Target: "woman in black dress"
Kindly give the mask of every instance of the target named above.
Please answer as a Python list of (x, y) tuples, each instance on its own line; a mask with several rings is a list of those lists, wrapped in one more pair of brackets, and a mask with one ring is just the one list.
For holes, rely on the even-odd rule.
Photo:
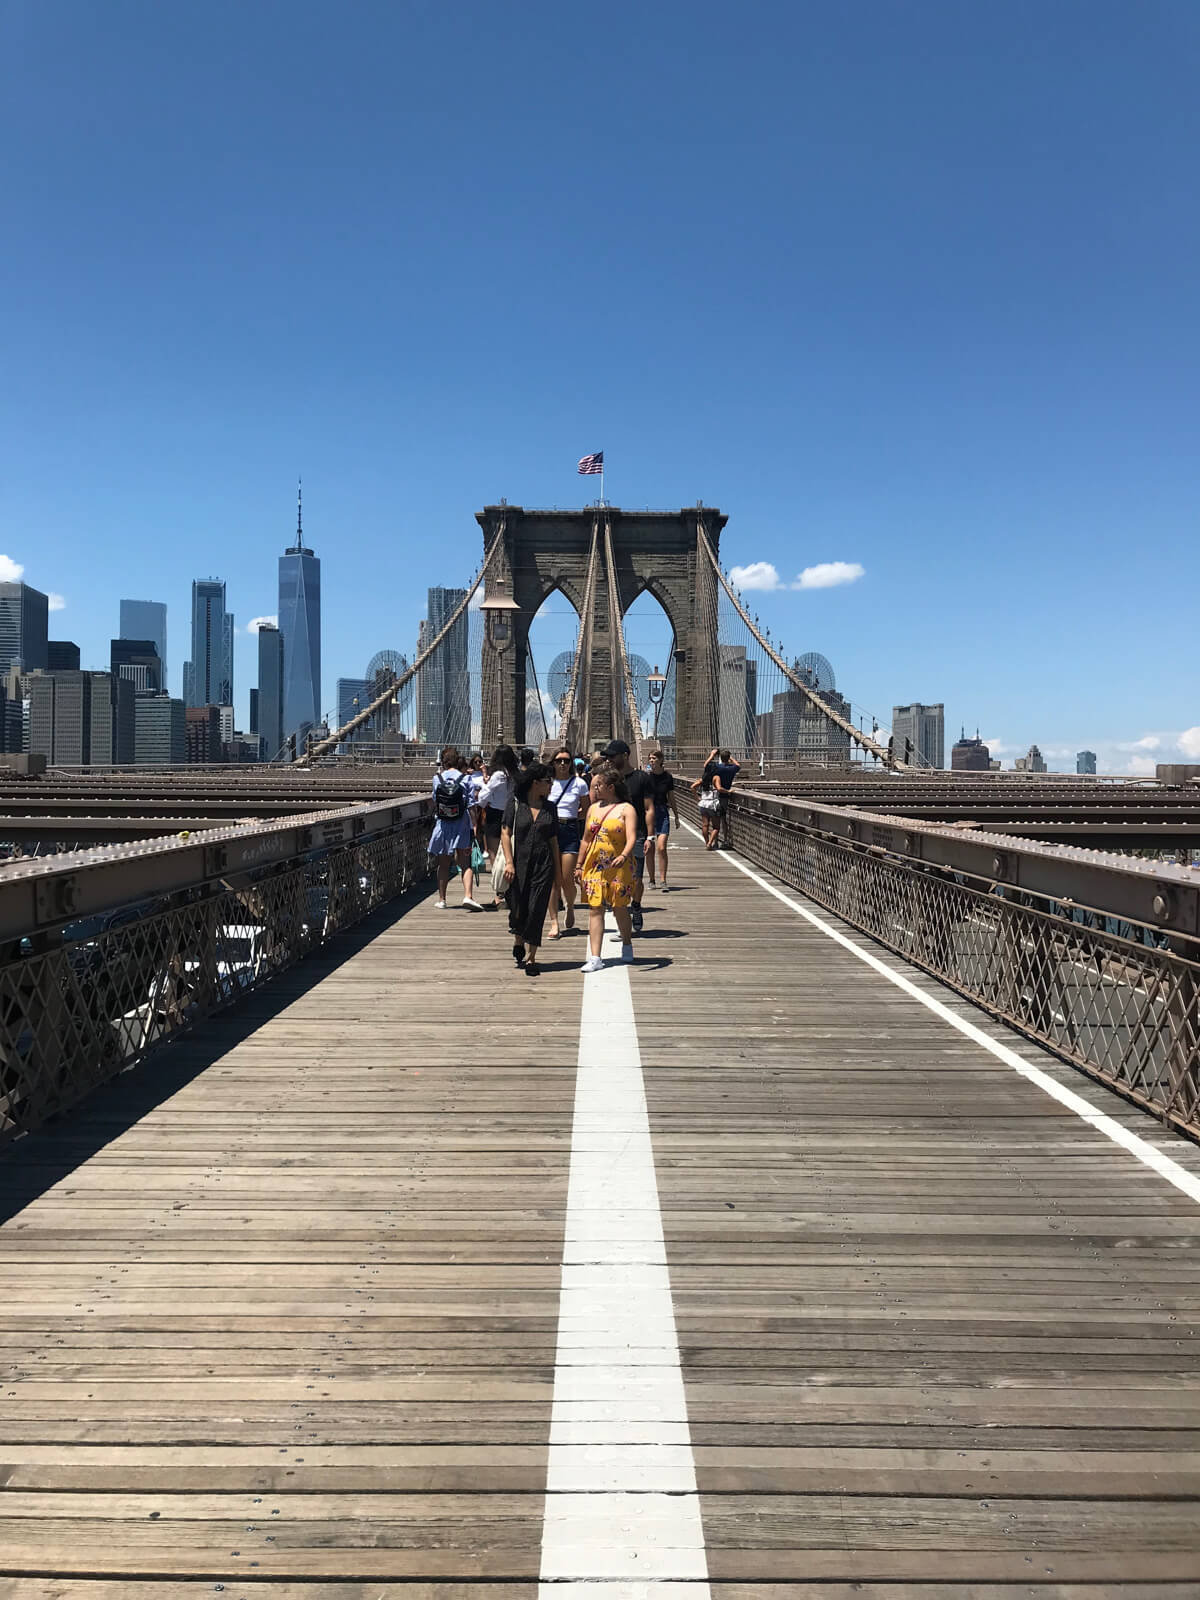
[(537, 761), (519, 774), (503, 818), (501, 844), (510, 879), (506, 892), (515, 961), (532, 977), (540, 973), (536, 959), (551, 893), (561, 880), (561, 861), (557, 836), (557, 815), (548, 798), (552, 780), (551, 768)]

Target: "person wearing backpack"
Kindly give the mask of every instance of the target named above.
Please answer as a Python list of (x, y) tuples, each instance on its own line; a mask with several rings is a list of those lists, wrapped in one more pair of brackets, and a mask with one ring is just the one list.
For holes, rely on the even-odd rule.
[(441, 753), (441, 768), (433, 779), (432, 792), (435, 821), (428, 852), (437, 862), (437, 909), (447, 909), (446, 897), (452, 861), (456, 860), (463, 877), (464, 891), (463, 907), (471, 912), (483, 909), (473, 898), (474, 880), (471, 851), (473, 828), (471, 810), (476, 796), (469, 775), (462, 767), (459, 754), (455, 746), (446, 746)]

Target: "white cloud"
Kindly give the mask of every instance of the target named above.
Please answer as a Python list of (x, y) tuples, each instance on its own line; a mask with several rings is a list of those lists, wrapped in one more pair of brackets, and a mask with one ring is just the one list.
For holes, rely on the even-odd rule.
[(1131, 750), (1154, 751), (1161, 749), (1163, 741), (1159, 735), (1149, 734), (1123, 747)]
[(817, 564), (806, 568), (799, 574), (792, 587), (798, 589), (828, 588), (853, 582), (864, 576), (865, 568), (857, 562), (834, 561)]
[(1000, 737), (985, 738), (983, 741), (993, 756), (999, 756), (1005, 753), (1011, 753), (1015, 747), (1010, 745)]
[(748, 591), (771, 591), (783, 587), (776, 567), (769, 562), (759, 561), (743, 566), (734, 566), (730, 572), (730, 580), (736, 589)]
[(66, 607), (66, 600), (61, 594), (51, 591), (48, 595), (48, 610), (52, 612), (63, 611)]
[(1180, 733), (1177, 741), (1180, 752), (1193, 760), (1200, 760), (1200, 726), (1195, 726)]
[(1133, 776), (1155, 776), (1156, 762), (1150, 756), (1136, 756), (1130, 758), (1123, 769), (1126, 774)]
[(274, 615), (253, 618), (246, 624), (246, 633), (255, 634), (259, 631), (261, 626), (266, 625), (274, 627), (278, 627), (278, 617)]
[(0, 554), (0, 581), (11, 582), (21, 581), (24, 571), (24, 566), (6, 555)]

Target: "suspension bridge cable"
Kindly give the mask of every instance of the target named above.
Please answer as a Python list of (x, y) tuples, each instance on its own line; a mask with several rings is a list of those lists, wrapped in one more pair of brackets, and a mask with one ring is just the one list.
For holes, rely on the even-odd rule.
[(608, 574), (609, 599), (611, 612), (610, 629), (617, 646), (618, 665), (634, 751), (635, 765), (640, 768), (643, 763), (643, 735), (624, 636), (611, 534), (611, 519), (606, 513), (604, 527), (605, 556)]
[(698, 519), (698, 538), (712, 572), (743, 622), (758, 644), (793, 688), (801, 694), (821, 716), (848, 735), (851, 741), (876, 758), (890, 769), (903, 772), (916, 770), (914, 764), (904, 762), (832, 707), (791, 668), (760, 630), (743, 605), (736, 591), (726, 578), (715, 556), (702, 519)]
[(473, 582), (442, 628), (424, 650), (418, 654), (411, 665), (379, 696), (342, 727), (307, 750), (293, 762), (293, 766), (304, 767), (313, 759), (330, 751), (394, 700), (401, 689), (405, 687), (428, 662), (466, 613), (473, 597), (486, 577), (493, 559), (502, 541), (504, 529), (500, 527)]

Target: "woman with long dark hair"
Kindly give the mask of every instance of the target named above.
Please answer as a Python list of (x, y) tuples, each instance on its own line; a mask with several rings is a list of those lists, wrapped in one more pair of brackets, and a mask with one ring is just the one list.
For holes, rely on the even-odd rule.
[[(489, 870), (494, 866), (500, 843), (503, 819), (518, 772), (517, 758), (512, 746), (505, 744), (496, 748), (488, 765), (488, 776), (478, 795), (479, 821), (478, 825), (480, 840), (487, 853)], [(498, 906), (501, 901), (493, 899), (493, 905)]]
[(624, 779), (610, 764), (594, 769), (591, 781), (591, 802), (586, 818), (580, 855), (575, 875), (580, 885), (582, 901), (589, 907), (589, 954), (581, 969), (585, 974), (603, 969), (602, 946), (606, 909), (611, 909), (621, 936), (621, 962), (633, 962), (631, 906), (633, 902), (635, 882), (631, 858), (637, 838), (637, 818)]
[(535, 761), (519, 775), (504, 815), (500, 842), (510, 878), (506, 892), (514, 960), (530, 976), (538, 976), (537, 955), (551, 893), (557, 887), (561, 874), (556, 813), (548, 799), (552, 778), (550, 767)]

